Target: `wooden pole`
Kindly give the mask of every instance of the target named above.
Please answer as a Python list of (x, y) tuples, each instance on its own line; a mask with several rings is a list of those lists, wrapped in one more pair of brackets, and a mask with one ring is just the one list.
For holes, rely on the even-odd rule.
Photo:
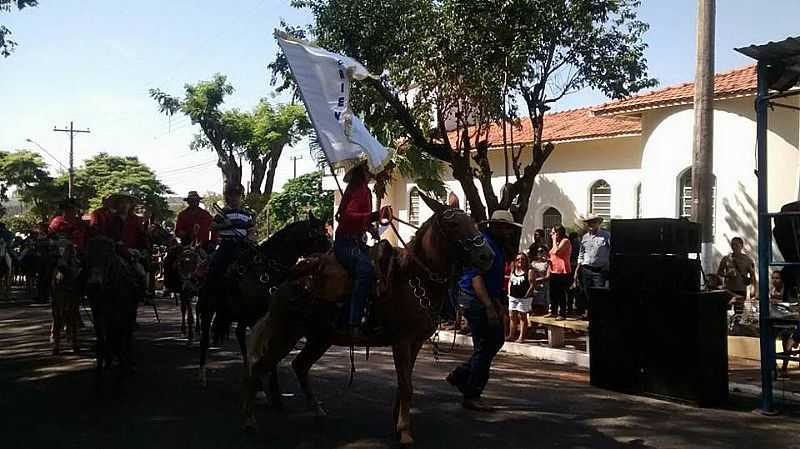
[(715, 18), (715, 0), (698, 0), (697, 35), (696, 69), (694, 103), (695, 120), (694, 125), (692, 179), (692, 220), (701, 224), (702, 260), (703, 269), (707, 272), (713, 272), (713, 209), (714, 205), (713, 142), (713, 125)]

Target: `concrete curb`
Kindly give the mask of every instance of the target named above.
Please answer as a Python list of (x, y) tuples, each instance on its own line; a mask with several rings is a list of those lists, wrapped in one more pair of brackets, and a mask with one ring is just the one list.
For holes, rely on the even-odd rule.
[[(521, 343), (506, 342), (501, 350), (502, 352), (525, 356), (534, 359), (576, 365), (583, 368), (589, 368), (589, 356), (587, 352), (568, 349), (560, 349), (537, 345)], [(439, 331), (439, 344), (444, 346), (452, 343), (453, 339), (454, 333), (450, 331)], [(456, 346), (472, 347), (472, 337), (456, 334)]]
[[(583, 368), (589, 369), (589, 353), (568, 349), (558, 349), (537, 345), (506, 342), (500, 352), (519, 355), (539, 360), (576, 365)], [(728, 387), (732, 393), (743, 394), (751, 396), (760, 397), (761, 393), (761, 387), (757, 385), (730, 382)], [(776, 400), (800, 403), (800, 392), (796, 392), (775, 388), (773, 393)], [(449, 331), (439, 331), (439, 344), (443, 346), (452, 344), (454, 332)], [(464, 347), (472, 347), (471, 337), (457, 334), (455, 344)]]

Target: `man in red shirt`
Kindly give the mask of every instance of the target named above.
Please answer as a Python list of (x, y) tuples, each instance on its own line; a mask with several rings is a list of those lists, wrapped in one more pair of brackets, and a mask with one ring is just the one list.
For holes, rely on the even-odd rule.
[(90, 215), (90, 221), (89, 226), (92, 235), (98, 235), (109, 236), (109, 228), (113, 215), (113, 202), (112, 195), (109, 195), (103, 198), (101, 207), (93, 211)]
[(197, 191), (190, 191), (184, 201), (188, 204), (187, 208), (183, 210), (178, 214), (175, 228), (175, 234), (180, 240), (182, 245), (186, 246), (195, 241), (199, 243), (204, 250), (208, 250), (210, 227), (213, 220), (212, 216), (205, 210), (199, 207), (200, 202), (202, 199)]
[(345, 175), (344, 179), (348, 184), (341, 201), (337, 214), (338, 226), (335, 232), (334, 251), (338, 260), (350, 274), (353, 280), (349, 318), (350, 332), (351, 336), (357, 337), (361, 334), (360, 327), (370, 290), (375, 280), (375, 275), (365, 242), (365, 234), (370, 228), (372, 223), (378, 221), (381, 217), (391, 219), (392, 213), (391, 206), (385, 206), (380, 213), (372, 211), (371, 193), (368, 184), (370, 175), (365, 162), (353, 168)]
[(49, 235), (54, 237), (58, 236), (62, 236), (70, 240), (76, 247), (79, 253), (83, 254), (85, 250), (86, 236), (86, 230), (83, 222), (79, 217), (77, 213), (78, 208), (75, 199), (68, 198), (61, 202), (60, 207), (63, 213), (55, 217), (51, 220), (48, 228)]

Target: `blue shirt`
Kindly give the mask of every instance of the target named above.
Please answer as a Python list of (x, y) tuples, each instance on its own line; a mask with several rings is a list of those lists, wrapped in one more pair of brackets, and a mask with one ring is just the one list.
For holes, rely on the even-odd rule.
[(490, 298), (500, 298), (506, 296), (504, 287), (505, 265), (505, 256), (502, 246), (497, 244), (488, 233), (484, 232), (482, 234), (487, 243), (494, 252), (495, 256), (493, 264), (486, 272), (482, 273), (476, 268), (469, 268), (465, 269), (459, 281), (459, 288), (465, 293), (473, 297), (477, 297), (472, 284), (472, 279), (477, 276), (482, 274), (486, 288)]

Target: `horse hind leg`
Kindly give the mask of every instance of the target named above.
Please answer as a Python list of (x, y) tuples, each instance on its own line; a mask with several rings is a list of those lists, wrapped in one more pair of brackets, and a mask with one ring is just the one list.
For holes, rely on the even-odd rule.
[(187, 346), (191, 346), (193, 344), (194, 330), (194, 323), (195, 319), (192, 304), (192, 298), (190, 297), (187, 301), (186, 305), (187, 327)]
[(201, 296), (198, 302), (198, 306), (201, 325), (200, 350), (200, 364), (198, 376), (200, 385), (205, 388), (207, 385), (207, 360), (210, 336), (210, 328), (211, 314), (207, 296)]
[(183, 291), (180, 294), (181, 323), (180, 330), (181, 330), (181, 334), (185, 335), (186, 333), (187, 306)]
[(297, 356), (292, 362), (292, 367), (305, 398), (308, 410), (312, 411), (317, 418), (323, 418), (327, 416), (327, 412), (323, 406), (316, 398), (309, 380), (309, 372), (311, 368), (327, 351), (331, 345), (319, 338), (307, 336), (306, 344)]

